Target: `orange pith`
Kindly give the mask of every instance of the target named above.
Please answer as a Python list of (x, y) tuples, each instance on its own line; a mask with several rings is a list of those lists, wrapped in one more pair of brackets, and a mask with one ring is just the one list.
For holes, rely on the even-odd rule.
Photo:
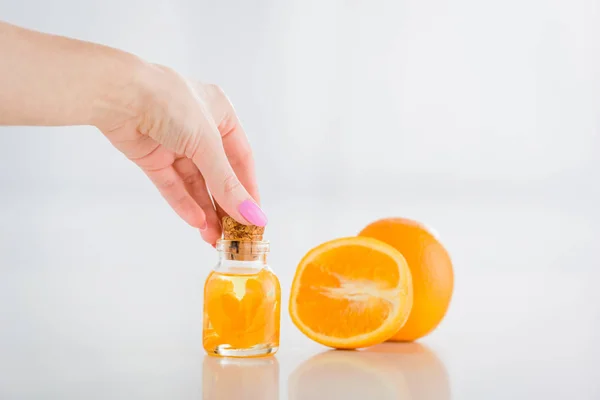
[(402, 255), (392, 247), (380, 241), (371, 238), (353, 237), (333, 240), (325, 243), (309, 251), (298, 266), (291, 290), (289, 309), (292, 320), (301, 331), (310, 338), (324, 345), (339, 348), (352, 348), (365, 347), (386, 340), (403, 325), (407, 318), (412, 304), (412, 292), (410, 272)]

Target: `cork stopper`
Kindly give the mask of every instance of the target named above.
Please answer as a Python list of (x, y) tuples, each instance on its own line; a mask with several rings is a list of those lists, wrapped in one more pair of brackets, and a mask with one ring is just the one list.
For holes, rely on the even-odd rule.
[(222, 220), (223, 232), (223, 239), (227, 240), (244, 241), (262, 241), (264, 232), (264, 227), (260, 227), (253, 225), (244, 225), (239, 223), (232, 218), (228, 216), (224, 216)]
[(268, 251), (268, 242), (263, 242), (264, 227), (260, 227), (252, 225), (244, 225), (239, 223), (229, 216), (222, 217), (223, 239), (217, 242), (217, 249), (224, 252), (227, 259), (242, 261), (255, 261), (261, 259), (264, 255), (265, 251)]

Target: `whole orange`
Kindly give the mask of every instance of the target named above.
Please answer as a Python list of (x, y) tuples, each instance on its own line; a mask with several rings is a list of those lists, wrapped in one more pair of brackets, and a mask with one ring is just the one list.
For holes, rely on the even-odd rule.
[(372, 223), (362, 230), (359, 235), (370, 237), (380, 240), (392, 246), (402, 253), (407, 262), (412, 275), (413, 291), (413, 306), (406, 324), (389, 340), (396, 341), (413, 341), (426, 335), (436, 328), (446, 314), (453, 293), (453, 268), (449, 254), (436, 237), (421, 224), (412, 220), (401, 218), (387, 218)]

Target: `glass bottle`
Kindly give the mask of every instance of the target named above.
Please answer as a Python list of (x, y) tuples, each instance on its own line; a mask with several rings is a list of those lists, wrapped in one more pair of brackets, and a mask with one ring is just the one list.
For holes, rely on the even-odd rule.
[(206, 280), (204, 291), (203, 347), (209, 355), (231, 357), (259, 357), (273, 354), (278, 350), (280, 323), (280, 287), (278, 279), (267, 264), (267, 256), (269, 249), (269, 243), (261, 240), (230, 240), (220, 239), (216, 246), (219, 257), (218, 263)]

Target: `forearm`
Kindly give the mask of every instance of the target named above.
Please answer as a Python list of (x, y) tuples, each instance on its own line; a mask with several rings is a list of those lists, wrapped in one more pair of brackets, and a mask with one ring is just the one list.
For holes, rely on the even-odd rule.
[(98, 125), (111, 112), (126, 112), (127, 107), (134, 107), (136, 100), (135, 88), (137, 71), (142, 62), (132, 55), (100, 45), (32, 31), (20, 28), (0, 21), (0, 125)]

